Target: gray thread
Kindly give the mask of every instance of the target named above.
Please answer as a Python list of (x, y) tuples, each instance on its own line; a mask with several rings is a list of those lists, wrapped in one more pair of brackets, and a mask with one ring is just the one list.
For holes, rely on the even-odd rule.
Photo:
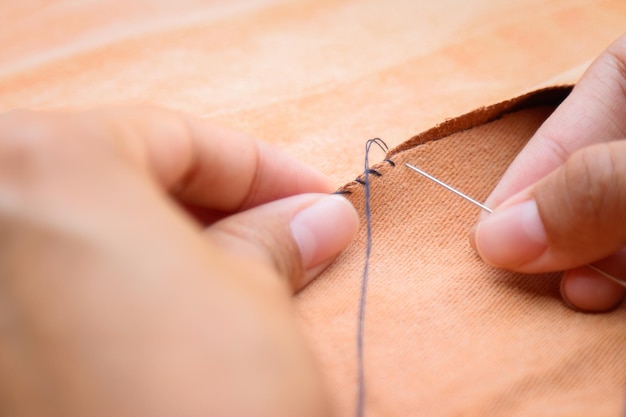
[[(357, 380), (357, 388), (356, 417), (363, 417), (364, 413), (365, 399), (364, 351), (364, 330), (367, 287), (369, 276), (369, 263), (371, 255), (372, 239), (370, 196), (370, 175), (372, 172), (369, 167), (369, 153), (372, 145), (376, 145), (385, 152), (389, 149), (386, 144), (381, 138), (375, 138), (367, 141), (365, 147), (365, 154), (364, 167), (365, 181), (357, 181), (363, 184), (365, 189), (365, 216), (367, 231), (366, 251), (364, 268), (361, 283), (361, 290), (359, 306), (357, 337), (357, 367), (358, 371)], [(393, 166), (396, 164), (389, 163)]]

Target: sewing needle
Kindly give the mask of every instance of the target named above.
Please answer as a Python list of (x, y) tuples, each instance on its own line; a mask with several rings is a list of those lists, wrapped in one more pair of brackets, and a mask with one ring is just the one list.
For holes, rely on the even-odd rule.
[[(481, 208), (489, 213), (493, 213), (493, 209), (490, 208), (465, 194), (429, 174), (422, 170), (408, 163), (404, 165), (411, 169), (432, 181), (457, 195), (474, 204)], [(591, 264), (587, 264), (586, 266), (591, 269), (595, 271), (605, 277), (626, 288), (626, 282), (611, 275), (595, 266)]]

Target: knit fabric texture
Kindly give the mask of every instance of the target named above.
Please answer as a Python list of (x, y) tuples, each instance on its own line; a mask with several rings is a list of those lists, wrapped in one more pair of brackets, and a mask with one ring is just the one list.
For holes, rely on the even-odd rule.
[[(394, 161), (396, 167), (384, 162), (375, 167), (383, 176), (371, 178), (373, 242), (365, 327), (366, 415), (371, 417), (430, 416), (619, 416), (623, 409), (626, 375), (626, 310), (597, 315), (574, 312), (563, 304), (559, 294), (559, 274), (523, 275), (493, 268), (483, 263), (469, 245), (468, 234), (481, 209), (403, 166), (408, 161), (482, 202), (518, 152), (569, 91), (568, 87), (544, 90), (461, 116), (415, 137), (390, 152), (386, 157)], [(326, 272), (298, 295), (297, 302), (302, 321), (324, 371), (340, 416), (353, 415), (356, 380), (356, 323), (361, 269), (364, 261), (365, 229), (364, 224), (353, 244)], [(342, 188), (362, 216), (364, 205), (363, 185), (353, 182)]]

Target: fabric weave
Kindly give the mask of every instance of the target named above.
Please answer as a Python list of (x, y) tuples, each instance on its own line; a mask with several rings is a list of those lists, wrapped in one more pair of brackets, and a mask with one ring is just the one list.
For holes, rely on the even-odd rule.
[[(523, 275), (492, 268), (482, 262), (469, 246), (468, 233), (480, 209), (404, 167), (405, 161), (414, 164), (478, 200), (484, 200), (517, 153), (567, 93), (567, 87), (546, 90), (475, 111), (415, 137), (390, 152), (387, 157), (396, 162), (396, 168), (384, 162), (375, 167), (383, 174), (370, 180), (374, 240), (365, 327), (365, 364), (367, 383), (366, 415), (385, 417), (422, 415), (433, 416), (618, 416), (622, 412), (626, 378), (626, 311), (622, 308), (607, 314), (593, 315), (574, 312), (564, 305), (559, 295), (559, 274)], [(297, 302), (301, 318), (325, 373), (340, 416), (352, 416), (356, 377), (356, 356), (355, 337), (358, 294), (365, 236), (363, 227), (354, 243), (324, 274), (298, 295)], [(343, 188), (352, 192), (348, 197), (362, 214), (363, 186), (352, 182)]]

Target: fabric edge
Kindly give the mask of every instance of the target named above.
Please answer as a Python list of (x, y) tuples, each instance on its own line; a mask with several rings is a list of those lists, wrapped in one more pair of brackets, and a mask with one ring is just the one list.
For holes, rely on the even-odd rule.
[[(384, 161), (372, 167), (376, 172), (384, 165), (388, 165), (393, 156), (427, 143), (442, 139), (452, 134), (471, 129), (493, 121), (509, 113), (521, 110), (544, 105), (558, 105), (569, 95), (573, 88), (572, 84), (544, 87), (507, 100), (490, 105), (481, 107), (459, 116), (447, 120), (425, 131), (415, 135), (387, 152)], [(351, 194), (351, 189), (364, 181), (365, 174), (361, 173), (355, 180), (351, 181), (337, 189), (336, 194)]]

